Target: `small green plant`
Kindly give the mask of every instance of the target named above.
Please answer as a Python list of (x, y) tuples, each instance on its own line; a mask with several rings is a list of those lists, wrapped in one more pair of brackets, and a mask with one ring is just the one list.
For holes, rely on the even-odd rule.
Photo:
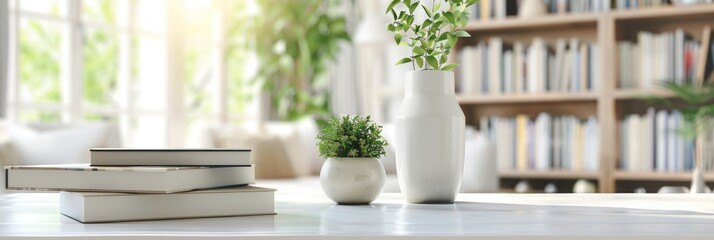
[[(685, 123), (676, 131), (679, 135), (687, 139), (696, 139), (699, 134), (706, 131), (711, 130), (710, 120), (714, 117), (714, 84), (709, 83), (699, 84), (678, 84), (671, 82), (666, 82), (661, 84), (662, 87), (686, 103), (686, 106), (678, 108), (681, 112)], [(644, 99), (650, 103), (666, 105), (673, 105), (673, 102), (669, 99), (656, 96), (646, 96)]]
[[(393, 21), (386, 26), (388, 30), (395, 33), (394, 38), (397, 45), (406, 45), (412, 48), (412, 56), (400, 59), (397, 64), (411, 63), (415, 71), (417, 66), (423, 70), (452, 70), (458, 65), (454, 63), (447, 64), (449, 52), (456, 45), (458, 37), (471, 37), (466, 31), (460, 30), (469, 22), (469, 13), (468, 8), (480, 0), (433, 0), (430, 6), (420, 4), (421, 0), (392, 0), (387, 8), (386, 13), (391, 13)], [(423, 21), (415, 24), (415, 15), (422, 9), (427, 18)], [(442, 10), (441, 5), (442, 1), (448, 5), (447, 10)], [(398, 10), (400, 7), (405, 10)]]
[(321, 135), (317, 136), (319, 150), (320, 156), (325, 158), (338, 157), (353, 157), (380, 158), (386, 154), (385, 147), (388, 145), (386, 141), (381, 135), (382, 127), (373, 122), (369, 116), (365, 117), (355, 116), (344, 116), (344, 117), (331, 119), (323, 130)]

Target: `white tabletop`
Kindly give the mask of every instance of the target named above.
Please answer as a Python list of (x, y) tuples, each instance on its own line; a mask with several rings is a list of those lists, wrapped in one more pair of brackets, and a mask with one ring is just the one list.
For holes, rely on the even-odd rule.
[(394, 238), (414, 236), (423, 236), (441, 239), (465, 237), (472, 239), (476, 237), (492, 238), (497, 237), (551, 239), (555, 236), (570, 239), (582, 237), (589, 239), (601, 237), (646, 238), (652, 236), (670, 236), (704, 239), (714, 239), (714, 194), (691, 194), (669, 195), (645, 194), (589, 194), (585, 195), (563, 194), (550, 195), (486, 194), (460, 194), (455, 204), (430, 205), (406, 204), (399, 193), (383, 194), (373, 205), (355, 206), (335, 205), (313, 188), (286, 187), (276, 192), (276, 216), (238, 217), (94, 224), (82, 224), (59, 214), (58, 193), (19, 193), (0, 195), (0, 239), (27, 236), (81, 236), (97, 238), (124, 236), (138, 236), (164, 238), (175, 236), (186, 236), (191, 238), (236, 237), (252, 237), (276, 239), (310, 239), (315, 236), (361, 239)]

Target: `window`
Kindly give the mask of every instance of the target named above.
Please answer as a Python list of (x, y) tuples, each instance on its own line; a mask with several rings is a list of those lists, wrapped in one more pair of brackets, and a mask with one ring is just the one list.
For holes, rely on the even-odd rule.
[(182, 147), (188, 130), (199, 122), (228, 122), (239, 121), (245, 118), (247, 100), (249, 96), (245, 80), (246, 52), (231, 46), (236, 41), (240, 41), (240, 34), (229, 32), (231, 21), (237, 21), (241, 13), (251, 1), (231, 0), (184, 0), (178, 1), (158, 0), (10, 0), (11, 65), (10, 69), (9, 118), (14, 121), (28, 123), (69, 123), (87, 121), (110, 121), (120, 124), (125, 147)]

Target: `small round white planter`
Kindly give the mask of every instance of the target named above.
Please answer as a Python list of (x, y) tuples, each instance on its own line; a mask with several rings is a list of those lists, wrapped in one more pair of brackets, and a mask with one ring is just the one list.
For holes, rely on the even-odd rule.
[(382, 191), (385, 183), (386, 174), (383, 166), (379, 160), (374, 158), (329, 158), (323, 165), (321, 169), (320, 178), (322, 188), (326, 195), (333, 201), (339, 204), (355, 205), (360, 204), (368, 204), (375, 200)]

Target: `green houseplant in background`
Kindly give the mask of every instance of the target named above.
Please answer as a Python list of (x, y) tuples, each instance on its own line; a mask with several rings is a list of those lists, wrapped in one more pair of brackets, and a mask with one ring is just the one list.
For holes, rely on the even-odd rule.
[(317, 137), (320, 156), (328, 159), (323, 165), (320, 174), (321, 185), (326, 195), (332, 200), (339, 204), (367, 204), (375, 200), (383, 189), (386, 176), (384, 168), (378, 158), (386, 154), (387, 141), (381, 135), (382, 127), (373, 122), (369, 117), (351, 116), (345, 116), (341, 118), (335, 118), (329, 121), (321, 133)]
[(272, 108), (270, 117), (274, 119), (292, 121), (306, 116), (313, 115), (319, 118), (329, 118), (329, 99), (326, 74), (329, 62), (335, 59), (340, 49), (339, 43), (350, 41), (345, 16), (336, 12), (339, 5), (344, 4), (337, 0), (257, 0), (256, 4), (260, 12), (233, 27), (240, 28), (249, 38), (246, 42), (248, 48), (254, 50), (258, 61), (259, 67), (253, 79), (254, 83), (260, 85), (270, 96)]
[(695, 168), (693, 172), (693, 177), (692, 184), (690, 191), (694, 193), (701, 193), (705, 191), (704, 181), (700, 169), (702, 165), (703, 134), (712, 131), (714, 116), (714, 84), (710, 83), (678, 84), (671, 82), (663, 82), (660, 86), (685, 103), (684, 106), (676, 106), (672, 100), (666, 98), (655, 96), (647, 96), (643, 99), (651, 103), (674, 107), (678, 109), (681, 113), (683, 118), (683, 124), (678, 129), (674, 129), (678, 135), (684, 138), (695, 142)]
[[(469, 22), (469, 7), (479, 1), (475, 0), (448, 0), (442, 1), (392, 0), (386, 10), (386, 14), (390, 15), (393, 21), (387, 25), (387, 29), (395, 33), (394, 38), (396, 44), (410, 47), (412, 53), (397, 62), (397, 64), (411, 63), (415, 71), (406, 73), (405, 94), (397, 116), (396, 129), (396, 155), (397, 171), (400, 187), (408, 202), (417, 203), (450, 203), (454, 201), (459, 190), (463, 173), (465, 149), (465, 117), (456, 99), (453, 69), (458, 65), (448, 62), (450, 53), (460, 37), (470, 37), (466, 31), (460, 30)], [(416, 20), (419, 13), (427, 17), (423, 20)]]

